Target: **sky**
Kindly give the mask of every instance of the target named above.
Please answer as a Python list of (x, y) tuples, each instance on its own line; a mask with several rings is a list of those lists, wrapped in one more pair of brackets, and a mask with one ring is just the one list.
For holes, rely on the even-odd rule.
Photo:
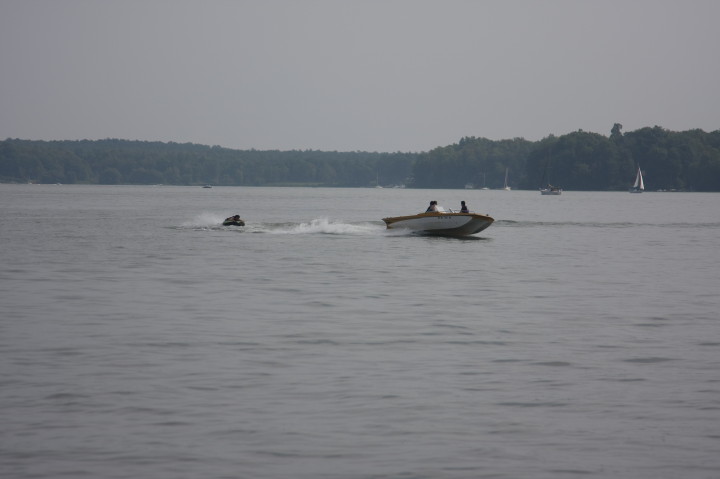
[(614, 123), (622, 123), (624, 132), (655, 125), (674, 131), (720, 129), (720, 0), (63, 0), (0, 0), (0, 139), (69, 140), (113, 138), (212, 145), (235, 149), (418, 152), (456, 143), (463, 137), (482, 137), (497, 140), (521, 137), (531, 141), (580, 130), (608, 135)]

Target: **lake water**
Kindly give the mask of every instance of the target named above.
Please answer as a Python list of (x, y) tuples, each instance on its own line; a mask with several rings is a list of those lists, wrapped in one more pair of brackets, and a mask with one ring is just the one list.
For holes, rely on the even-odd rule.
[[(717, 478), (720, 474), (720, 194), (567, 192), (556, 198), (529, 191), (187, 187), (153, 186), (0, 185), (0, 475), (4, 478), (432, 478)], [(424, 237), (386, 230), (380, 218), (422, 212), (431, 199), (451, 209), (465, 199), (472, 210), (495, 217), (492, 227), (468, 239)], [(243, 228), (218, 226), (224, 217), (238, 212), (248, 224)]]

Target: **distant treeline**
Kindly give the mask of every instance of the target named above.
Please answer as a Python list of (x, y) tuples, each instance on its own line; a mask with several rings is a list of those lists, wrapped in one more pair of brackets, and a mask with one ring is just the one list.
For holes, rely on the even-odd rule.
[(507, 167), (510, 187), (521, 189), (536, 189), (549, 183), (560, 186), (567, 190), (626, 190), (633, 183), (638, 164), (643, 172), (646, 188), (654, 190), (720, 191), (720, 130), (708, 133), (698, 129), (681, 132), (673, 132), (657, 126), (644, 128), (622, 134), (622, 125), (614, 124), (609, 136), (579, 131), (560, 136), (550, 136), (534, 143), (520, 138), (511, 140), (493, 141), (481, 138), (463, 138), (456, 144), (435, 149), (420, 155), (413, 169), (414, 187), (459, 188), (466, 184), (496, 188), (502, 187)]
[(483, 138), (467, 137), (454, 144), (422, 153), (333, 152), (309, 150), (235, 150), (205, 145), (119, 140), (41, 141), (10, 139), (0, 142), (0, 182), (13, 182), (108, 184), (144, 184), (258, 186), (280, 185), (358, 187), (403, 185), (420, 188), (502, 187), (507, 170), (510, 187), (517, 189), (535, 189), (550, 182), (567, 190), (625, 190), (631, 185), (638, 164), (642, 169), (648, 189), (703, 191), (720, 191), (720, 130), (708, 133), (701, 130), (673, 132), (657, 126), (623, 133), (621, 124), (614, 124), (609, 136), (579, 131), (556, 137), (552, 135), (535, 142), (520, 138), (496, 141)]
[(329, 152), (306, 150), (281, 151), (237, 150), (193, 144), (132, 141), (113, 139), (93, 141), (34, 141), (9, 139), (0, 143), (0, 181), (11, 182), (110, 184), (142, 184), (256, 186), (285, 185), (362, 187), (383, 182), (405, 182), (418, 155), (405, 153)]

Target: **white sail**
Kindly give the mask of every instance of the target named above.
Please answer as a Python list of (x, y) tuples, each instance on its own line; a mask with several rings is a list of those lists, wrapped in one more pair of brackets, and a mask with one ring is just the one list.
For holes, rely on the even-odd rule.
[(636, 178), (632, 188), (631, 187), (631, 192), (640, 192), (644, 191), (644, 183), (640, 167), (638, 165), (638, 168)]

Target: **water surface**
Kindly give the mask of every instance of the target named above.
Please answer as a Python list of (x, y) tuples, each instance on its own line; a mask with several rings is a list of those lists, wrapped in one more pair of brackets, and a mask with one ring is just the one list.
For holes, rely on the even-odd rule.
[[(720, 468), (720, 337), (717, 326), (720, 235), (720, 194), (566, 192), (557, 198), (526, 191), (280, 188), (0, 185), (0, 420), (0, 475), (10, 478), (479, 478), (557, 477), (712, 478)], [(464, 199), (473, 210), (495, 217), (492, 227), (467, 239), (424, 237), (386, 230), (380, 218), (422, 212), (431, 199), (453, 209)], [(245, 228), (219, 226), (223, 218), (238, 212), (247, 223)]]

